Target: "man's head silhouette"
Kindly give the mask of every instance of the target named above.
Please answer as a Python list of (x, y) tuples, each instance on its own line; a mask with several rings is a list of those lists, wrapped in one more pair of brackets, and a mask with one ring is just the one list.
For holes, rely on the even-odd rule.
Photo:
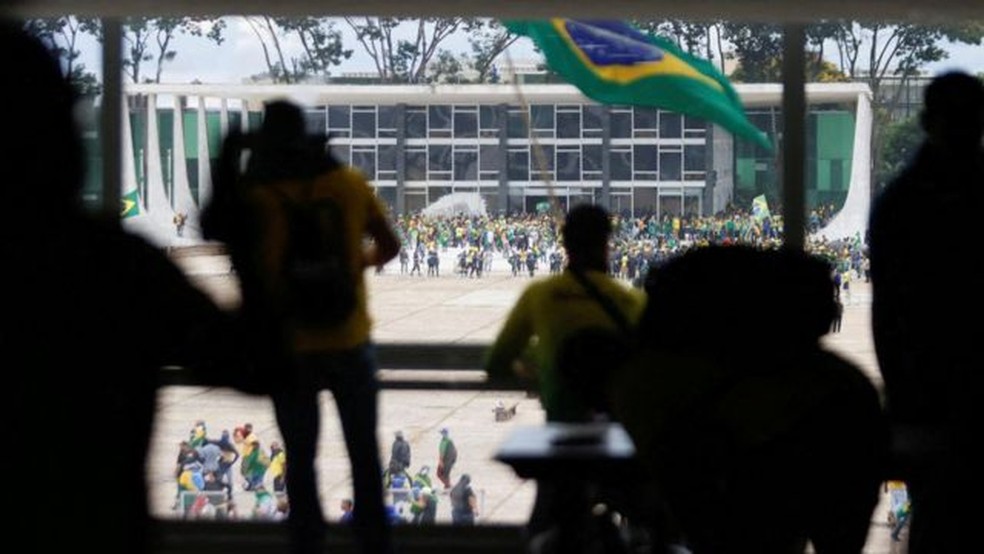
[(979, 149), (984, 128), (984, 83), (978, 78), (962, 72), (955, 71), (943, 74), (933, 79), (926, 89), (924, 95), (924, 105), (920, 120), (931, 144), (962, 152)]
[(612, 231), (611, 221), (606, 210), (599, 206), (587, 204), (581, 204), (572, 208), (566, 216), (562, 232), (564, 246), (569, 258), (571, 267), (575, 269), (604, 269), (608, 241)]

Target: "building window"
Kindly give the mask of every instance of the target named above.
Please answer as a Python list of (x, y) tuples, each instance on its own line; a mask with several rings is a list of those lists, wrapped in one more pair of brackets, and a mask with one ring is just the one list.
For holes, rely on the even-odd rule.
[(571, 138), (576, 139), (581, 138), (581, 113), (580, 106), (575, 105), (573, 106), (558, 106), (556, 116), (556, 138)]
[(706, 149), (704, 145), (693, 145), (689, 144), (684, 146), (684, 171), (688, 172), (693, 171), (705, 171), (706, 165), (705, 154), (706, 156)]
[(684, 116), (684, 138), (705, 138), (707, 125), (705, 120), (691, 116)]
[[(328, 128), (327, 121), (327, 114), (324, 108), (315, 108), (306, 110), (304, 114), (306, 131), (311, 134), (322, 134), (326, 133)], [(230, 124), (231, 128), (238, 128), (235, 126), (230, 119)]]
[(654, 108), (642, 107), (635, 107), (633, 112), (634, 138), (653, 138), (657, 137), (658, 121), (658, 110)]
[(632, 181), (632, 151), (631, 146), (615, 146), (613, 145), (610, 152), (610, 161), (611, 179), (619, 181)]
[(659, 137), (665, 139), (675, 139), (682, 138), (682, 116), (676, 113), (661, 111), (659, 115)]
[(678, 181), (682, 180), (682, 152), (678, 151), (673, 151), (661, 150), (659, 154), (659, 179), (663, 181)]
[(478, 135), (478, 115), (476, 106), (456, 106), (454, 109), (454, 138), (476, 138)]
[(550, 104), (543, 104), (539, 105), (532, 105), (530, 109), (531, 113), (532, 126), (536, 136), (542, 138), (551, 138), (555, 137), (555, 128), (554, 105)]
[(410, 139), (423, 138), (427, 138), (427, 110), (422, 107), (408, 107), (406, 110), (406, 138)]
[(430, 144), (428, 147), (428, 180), (451, 180), (453, 167), (452, 146), (449, 144)]
[(652, 181), (658, 179), (658, 152), (656, 144), (637, 144), (633, 146), (633, 158), (634, 180)]
[(631, 108), (613, 108), (610, 113), (611, 135), (612, 138), (632, 138), (632, 112)]
[(530, 181), (530, 156), (528, 147), (522, 148), (510, 148), (507, 157), (508, 179), (511, 181)]
[(553, 145), (541, 145), (535, 146), (531, 146), (532, 159), (531, 172), (531, 180), (554, 180), (554, 162), (555, 150)]
[(337, 106), (328, 106), (328, 132), (334, 136), (345, 138), (351, 137), (351, 117), (350, 106), (346, 105), (341, 105)]
[(484, 105), (479, 107), (479, 113), (480, 135), (483, 138), (494, 138), (499, 136), (499, 114), (497, 106), (490, 106)]
[(397, 149), (395, 144), (378, 144), (377, 165), (377, 180), (396, 180), (396, 163)]
[(499, 172), (502, 149), (497, 145), (480, 145), (479, 150), (480, 165), (479, 168), (480, 174), (479, 176), (480, 180), (497, 180), (499, 177)]
[(432, 138), (450, 138), (452, 127), (452, 106), (448, 105), (432, 105), (427, 108), (428, 116), (428, 136)]
[(476, 146), (456, 146), (454, 150), (454, 181), (476, 181), (478, 178), (478, 151)]
[(396, 131), (398, 126), (397, 117), (398, 109), (394, 106), (381, 106), (377, 107), (377, 121), (378, 129), (377, 134), (379, 138), (396, 138)]
[(352, 146), (352, 165), (359, 168), (363, 172), (367, 179), (372, 180), (376, 180), (376, 154), (374, 145), (368, 146)]
[(594, 145), (586, 144), (582, 146), (582, 176), (584, 180), (602, 180), (602, 155), (603, 153), (601, 145)]
[(352, 138), (365, 138), (372, 139), (376, 138), (376, 131), (377, 127), (375, 107), (355, 106), (352, 111)]
[(508, 138), (529, 138), (529, 134), (527, 128), (526, 116), (524, 114), (522, 108), (510, 106), (508, 113)]
[(426, 146), (407, 146), (405, 153), (405, 178), (409, 181), (423, 181), (427, 179), (427, 153)]
[(603, 132), (603, 119), (605, 107), (598, 105), (584, 105), (582, 108), (582, 128), (583, 138), (602, 138)]
[(581, 181), (581, 148), (577, 145), (571, 146), (557, 146), (556, 161), (556, 173), (558, 181)]

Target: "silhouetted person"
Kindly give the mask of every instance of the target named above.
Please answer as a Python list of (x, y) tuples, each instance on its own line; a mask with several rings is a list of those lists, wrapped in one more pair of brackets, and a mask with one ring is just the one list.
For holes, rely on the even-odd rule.
[[(0, 256), (5, 268), (0, 291), (0, 351), (4, 360), (4, 397), (2, 412), (6, 438), (19, 455), (4, 457), (4, 475), (20, 474), (25, 464), (41, 479), (6, 478), (3, 493), (17, 502), (10, 535), (34, 552), (57, 552), (70, 543), (73, 548), (118, 554), (148, 552), (150, 540), (145, 468), (156, 405), (156, 391), (161, 365), (194, 363), (210, 345), (217, 344), (212, 332), (224, 328), (224, 315), (158, 248), (122, 230), (116, 213), (101, 220), (86, 213), (80, 203), (84, 171), (82, 139), (73, 119), (75, 92), (63, 78), (57, 61), (43, 46), (10, 23), (0, 21), (0, 51), (7, 53), (5, 69), (0, 77), (0, 104), (14, 108), (6, 115), (7, 132), (0, 133), (0, 200), (5, 214), (0, 223)], [(114, 439), (92, 456), (76, 454), (92, 451), (93, 433), (111, 429)], [(72, 430), (52, 437), (50, 423), (57, 413), (57, 420), (71, 422)]]
[[(628, 322), (636, 321), (644, 308), (645, 296), (639, 291), (626, 286), (607, 274), (608, 242), (613, 228), (608, 214), (602, 207), (583, 204), (571, 209), (565, 219), (562, 235), (569, 265), (564, 272), (530, 283), (511, 310), (487, 357), (485, 366), (491, 378), (516, 372), (522, 377), (535, 378), (548, 421), (584, 421), (590, 418), (590, 410), (578, 393), (567, 388), (557, 369), (558, 350), (566, 337), (586, 327), (602, 327), (618, 331), (619, 326), (602, 304), (579, 281), (575, 273), (583, 274), (600, 294), (610, 299)], [(532, 354), (534, 367), (525, 367), (520, 361), (534, 336), (538, 339)]]
[[(548, 422), (586, 422), (594, 415), (584, 392), (559, 373), (558, 362), (565, 339), (587, 328), (602, 328), (620, 333), (620, 325), (579, 279), (583, 278), (629, 322), (635, 322), (642, 312), (646, 297), (641, 291), (626, 286), (606, 273), (609, 238), (613, 229), (607, 211), (598, 206), (583, 204), (570, 209), (561, 231), (569, 265), (564, 272), (530, 283), (511, 310), (487, 357), (485, 366), (491, 380), (515, 372), (522, 377), (535, 379)], [(589, 492), (583, 487), (540, 480), (537, 487), (537, 498), (527, 527), (532, 538), (556, 527), (559, 508), (584, 503)], [(600, 361), (589, 387), (596, 391), (606, 390), (608, 364)], [(527, 367), (519, 360), (525, 355), (533, 337), (537, 339), (532, 351), (533, 367)], [(560, 537), (571, 542), (579, 542), (575, 537)]]
[(639, 327), (639, 349), (615, 381), (613, 401), (616, 413), (634, 441), (639, 459), (655, 482), (651, 495), (663, 503), (667, 518), (657, 532), (661, 541), (685, 543), (695, 554), (725, 552), (802, 552), (809, 539), (817, 552), (862, 552), (881, 483), (887, 435), (876, 389), (855, 365), (820, 347), (819, 338), (829, 331), (834, 309), (829, 265), (799, 252), (760, 251), (745, 247), (727, 246), (694, 249), (651, 270), (646, 285), (649, 300)]
[[(261, 348), (261, 363), (271, 365), (267, 380), (256, 388), (269, 387), (288, 457), (287, 484), (290, 506), (289, 520), (295, 552), (319, 552), (323, 547), (325, 524), (316, 481), (315, 460), (320, 429), (319, 392), (327, 388), (333, 393), (351, 463), (354, 493), (353, 526), (364, 553), (388, 552), (391, 548), (383, 501), (383, 486), (376, 433), (378, 386), (363, 273), (367, 267), (381, 267), (398, 254), (399, 243), (386, 218), (385, 211), (361, 173), (339, 162), (326, 149), (326, 137), (307, 136), (302, 112), (297, 105), (284, 101), (267, 103), (263, 125), (255, 135), (227, 137), (215, 190), (215, 201), (206, 213), (203, 225), (206, 236), (226, 241), (242, 282), (243, 306), (248, 327)], [(289, 287), (278, 267), (290, 226), (282, 206), (285, 198), (293, 202), (314, 202), (325, 196), (335, 202), (343, 219), (348, 268), (355, 286), (356, 306), (340, 324), (319, 326), (299, 325), (279, 302)], [(242, 151), (250, 152), (245, 174), (239, 175), (238, 166)]]
[(912, 500), (912, 516), (909, 543), (911, 552), (956, 552), (977, 540), (976, 513), (965, 508), (969, 484), (976, 482), (983, 459), (973, 452), (983, 423), (978, 396), (984, 391), (984, 372), (980, 359), (980, 318), (984, 310), (984, 295), (976, 250), (981, 207), (984, 200), (984, 157), (980, 148), (984, 126), (984, 87), (979, 79), (962, 73), (948, 73), (935, 78), (927, 88), (920, 120), (926, 138), (912, 161), (884, 190), (873, 207), (870, 222), (870, 266), (873, 291), (872, 320), (877, 359), (884, 380), (888, 413), (895, 429), (898, 478), (907, 481)]

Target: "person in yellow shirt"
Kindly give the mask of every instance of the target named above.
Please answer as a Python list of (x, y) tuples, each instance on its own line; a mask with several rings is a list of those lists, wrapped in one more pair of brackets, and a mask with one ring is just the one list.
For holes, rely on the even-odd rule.
[(286, 473), (287, 463), (286, 454), (279, 442), (273, 441), (270, 446), (270, 462), (268, 470), (273, 480), (273, 489), (275, 494), (286, 493)]
[[(568, 261), (567, 268), (561, 273), (535, 281), (528, 286), (510, 312), (486, 358), (485, 368), (491, 379), (501, 378), (515, 372), (521, 377), (535, 379), (538, 384), (541, 401), (548, 421), (583, 420), (584, 405), (569, 390), (565, 390), (557, 369), (557, 354), (564, 340), (576, 331), (590, 327), (619, 328), (602, 305), (585, 288), (575, 275), (578, 271), (632, 323), (638, 321), (645, 304), (645, 294), (640, 290), (629, 287), (607, 274), (608, 242), (612, 229), (608, 213), (598, 206), (581, 205), (573, 208), (566, 217), (563, 229), (563, 242)], [(528, 366), (519, 360), (526, 354), (531, 354), (534, 368)]]
[[(292, 453), (285, 480), (290, 500), (289, 525), (293, 539), (292, 550), (298, 553), (322, 552), (326, 527), (318, 493), (315, 464), (320, 425), (319, 392), (326, 389), (333, 393), (351, 463), (355, 503), (354, 524), (356, 536), (364, 550), (385, 553), (392, 549), (383, 502), (382, 472), (376, 435), (378, 386), (364, 271), (370, 267), (381, 268), (399, 253), (400, 243), (387, 218), (385, 209), (360, 171), (339, 161), (327, 151), (327, 137), (306, 134), (303, 110), (294, 103), (282, 100), (266, 103), (263, 125), (255, 134), (227, 136), (218, 168), (222, 177), (214, 188), (212, 205), (203, 218), (203, 230), (208, 237), (228, 242), (230, 255), (240, 277), (245, 318), (256, 342), (271, 342), (265, 392), (271, 395), (286, 450)], [(355, 306), (339, 324), (311, 325), (282, 315), (277, 301), (289, 295), (290, 283), (282, 269), (291, 227), (284, 204), (318, 203), (327, 200), (336, 205), (343, 233), (345, 260), (354, 286)], [(238, 173), (243, 150), (249, 151), (249, 161), (244, 174)]]
[[(644, 308), (645, 296), (642, 291), (630, 288), (607, 274), (608, 243), (612, 228), (608, 213), (598, 206), (582, 205), (570, 209), (563, 226), (563, 244), (567, 254), (568, 266), (562, 273), (537, 280), (528, 285), (510, 312), (487, 357), (485, 367), (492, 381), (514, 372), (537, 381), (541, 400), (548, 422), (568, 422), (585, 421), (592, 418), (591, 406), (579, 387), (574, 387), (560, 374), (559, 363), (565, 341), (581, 330), (598, 327), (616, 330), (621, 326), (586, 286), (583, 279), (630, 323), (637, 322)], [(539, 481), (537, 487), (537, 495), (527, 528), (531, 537), (546, 536), (557, 523), (557, 515), (562, 506), (584, 501), (588, 491), (579, 485), (561, 486), (551, 481)], [(594, 388), (606, 390), (609, 376), (599, 372)], [(532, 356), (533, 368), (519, 360), (526, 355)]]

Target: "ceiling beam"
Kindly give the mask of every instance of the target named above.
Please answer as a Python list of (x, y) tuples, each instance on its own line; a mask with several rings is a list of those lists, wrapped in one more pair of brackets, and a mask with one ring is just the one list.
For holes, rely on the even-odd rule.
[(7, 0), (1, 9), (15, 16), (49, 17), (70, 14), (90, 16), (229, 15), (265, 14), (272, 15), (306, 15), (441, 16), (449, 15), (528, 18), (560, 16), (594, 18), (636, 17), (773, 22), (780, 23), (807, 23), (825, 19), (847, 18), (862, 20), (928, 22), (984, 20), (984, 2), (963, 0), (802, 0), (795, 2), (779, 2), (772, 0), (610, 0), (603, 2), (572, 2), (564, 0), (280, 0), (273, 2), (267, 0)]

